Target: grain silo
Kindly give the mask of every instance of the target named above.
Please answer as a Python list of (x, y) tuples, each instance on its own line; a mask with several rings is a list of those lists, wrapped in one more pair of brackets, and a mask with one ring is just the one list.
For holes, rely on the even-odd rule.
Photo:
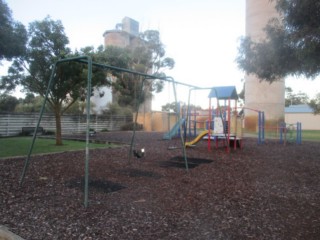
[(128, 17), (124, 17), (126, 18), (123, 18), (122, 23), (117, 24), (115, 29), (105, 31), (103, 35), (104, 39), (104, 43), (105, 47), (110, 46), (124, 47), (131, 46), (136, 41), (139, 34), (139, 22), (135, 21), (135, 20)]
[[(246, 128), (255, 129), (257, 125), (257, 112), (248, 109), (253, 109), (265, 112), (266, 124), (275, 124), (276, 122), (283, 121), (284, 117), (285, 93), (285, 82), (283, 78), (271, 84), (258, 78), (254, 75), (245, 75), (245, 107), (247, 108), (245, 111), (245, 120)], [(275, 1), (265, 0), (246, 0), (246, 35), (251, 37), (253, 41), (257, 42), (263, 40), (266, 36), (263, 30), (270, 19), (279, 16), (275, 8)]]

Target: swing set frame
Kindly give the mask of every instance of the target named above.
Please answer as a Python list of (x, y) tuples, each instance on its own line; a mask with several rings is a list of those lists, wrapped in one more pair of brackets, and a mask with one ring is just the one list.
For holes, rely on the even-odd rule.
[[(145, 80), (162, 80), (167, 82), (172, 83), (175, 101), (178, 108), (177, 100), (176, 84), (181, 85), (192, 88), (196, 88), (195, 86), (181, 82), (177, 82), (171, 77), (161, 77), (157, 76), (134, 71), (109, 65), (93, 62), (91, 56), (80, 56), (76, 57), (62, 59), (57, 61), (53, 66), (51, 73), (50, 79), (47, 87), (44, 101), (40, 111), (40, 114), (33, 135), (32, 141), (29, 149), (28, 154), (25, 160), (23, 169), (20, 178), (19, 185), (22, 186), (29, 164), (37, 134), (45, 108), (49, 93), (54, 85), (54, 78), (57, 67), (59, 64), (67, 62), (76, 62), (87, 65), (88, 72), (87, 73), (87, 80), (86, 111), (86, 134), (85, 157), (85, 168), (84, 191), (84, 205), (86, 209), (88, 207), (89, 179), (89, 166), (90, 154), (89, 150), (90, 128), (90, 101), (92, 86), (92, 66), (107, 70), (112, 70), (121, 72), (130, 73), (142, 77), (143, 79), (141, 83), (139, 96), (141, 96), (144, 86)], [(137, 111), (134, 124), (129, 153), (129, 162), (132, 155), (134, 142), (135, 138), (137, 118), (138, 118), (138, 111)], [(182, 151), (185, 163), (186, 170), (188, 171), (188, 163), (182, 130), (179, 138), (181, 139)], [(139, 107), (139, 101), (136, 101), (136, 109), (140, 108)], [(180, 121), (180, 115), (178, 114), (177, 113), (178, 121)], [(178, 109), (176, 112), (178, 113)]]

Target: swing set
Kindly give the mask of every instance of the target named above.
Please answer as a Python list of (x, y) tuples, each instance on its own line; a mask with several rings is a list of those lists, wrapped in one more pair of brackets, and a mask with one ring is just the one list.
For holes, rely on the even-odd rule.
[[(117, 67), (93, 62), (91, 56), (78, 56), (80, 57), (67, 58), (59, 60), (54, 64), (52, 70), (49, 82), (46, 90), (45, 97), (43, 104), (41, 108), (39, 117), (35, 128), (32, 140), (27, 156), (25, 160), (24, 165), (19, 182), (20, 186), (22, 185), (29, 165), (31, 156), (36, 138), (37, 132), (40, 127), (41, 120), (44, 112), (46, 103), (48, 99), (48, 95), (55, 84), (54, 79), (57, 68), (59, 64), (69, 62), (76, 62), (87, 65), (87, 80), (86, 111), (86, 134), (85, 157), (85, 167), (84, 190), (84, 206), (87, 207), (88, 205), (89, 177), (89, 164), (90, 156), (89, 152), (90, 126), (90, 100), (92, 87), (91, 83), (92, 77), (92, 70), (93, 66), (102, 69), (107, 70), (111, 70), (125, 73), (129, 73), (138, 76), (142, 77), (139, 96), (143, 95), (142, 94), (143, 88), (146, 80), (162, 80), (167, 82), (172, 83), (175, 101), (177, 103), (176, 84), (194, 88), (195, 86), (180, 82), (175, 81), (172, 77), (161, 77), (138, 72), (127, 69)], [(135, 137), (138, 114), (139, 105), (139, 101), (136, 101), (136, 106), (137, 112), (135, 116), (135, 119), (128, 157), (129, 157), (129, 162), (133, 154), (137, 153), (133, 148)], [(181, 132), (180, 136), (182, 149), (182, 153), (184, 158), (186, 170), (188, 170), (188, 163), (187, 159), (185, 146), (183, 137)], [(180, 117), (181, 116), (177, 115), (178, 121), (180, 121)], [(178, 104), (175, 105), (178, 107)], [(177, 112), (179, 112), (177, 108)]]

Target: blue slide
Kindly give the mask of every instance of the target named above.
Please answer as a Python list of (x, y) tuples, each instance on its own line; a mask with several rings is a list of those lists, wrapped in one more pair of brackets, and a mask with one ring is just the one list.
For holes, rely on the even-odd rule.
[(169, 140), (170, 139), (178, 133), (180, 126), (181, 125), (185, 122), (185, 119), (184, 118), (180, 118), (180, 121), (176, 122), (174, 126), (172, 127), (170, 131), (164, 134), (163, 139)]

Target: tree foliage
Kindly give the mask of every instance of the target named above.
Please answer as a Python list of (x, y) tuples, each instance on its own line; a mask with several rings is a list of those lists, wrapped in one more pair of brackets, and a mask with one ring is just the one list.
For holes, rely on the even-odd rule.
[[(164, 76), (164, 70), (174, 68), (175, 63), (174, 59), (164, 56), (166, 55), (165, 48), (163, 44), (160, 39), (160, 35), (159, 31), (153, 30), (148, 30), (140, 34), (139, 47), (135, 47), (133, 54), (133, 60), (132, 64), (134, 69), (143, 70), (144, 73), (147, 73), (151, 71), (154, 75)], [(157, 81), (153, 81), (149, 83), (151, 91), (161, 92), (163, 88), (163, 81), (159, 80)], [(141, 64), (145, 68), (141, 69)]]
[[(41, 109), (44, 102), (44, 98), (41, 96), (40, 95), (36, 96), (32, 93), (26, 93), (25, 98), (19, 98), (19, 102), (14, 111), (16, 112), (27, 113), (25, 112), (32, 113), (39, 113)], [(48, 112), (51, 112), (50, 107), (49, 109), (47, 105), (46, 107), (46, 111)]]
[(19, 103), (19, 101), (16, 97), (6, 94), (1, 94), (0, 97), (0, 112), (14, 112), (14, 111), (16, 107)]
[(314, 99), (313, 99), (309, 102), (309, 106), (313, 109), (315, 115), (316, 114), (320, 114), (320, 93), (318, 93)]
[(166, 103), (166, 104), (161, 106), (161, 110), (163, 111), (172, 112), (176, 112), (177, 106), (176, 102), (172, 102), (170, 103)]
[(287, 88), (286, 89), (285, 106), (287, 107), (291, 105), (308, 104), (309, 102), (309, 98), (307, 94), (302, 92), (294, 93), (292, 89), (289, 87)]
[[(162, 111), (175, 112), (177, 111), (177, 107), (182, 109), (180, 110), (182, 111), (187, 111), (189, 106), (181, 102), (172, 102), (164, 105), (162, 105), (161, 109)], [(189, 111), (202, 110), (203, 110), (201, 106), (197, 106), (193, 104), (190, 104), (189, 107)]]
[[(165, 58), (165, 54), (164, 47), (160, 41), (159, 32), (155, 31), (147, 31), (141, 34), (134, 45), (124, 49), (112, 47), (105, 49), (101, 46), (96, 50), (92, 47), (86, 47), (73, 53), (68, 46), (69, 41), (64, 32), (64, 28), (60, 20), (54, 21), (49, 16), (43, 20), (30, 23), (26, 37), (27, 42), (25, 51), (19, 55), (12, 55), (16, 57), (8, 71), (8, 75), (1, 78), (0, 87), (8, 92), (13, 91), (19, 85), (23, 86), (25, 91), (37, 94), (44, 99), (54, 65), (59, 59), (84, 55), (91, 56), (94, 61), (123, 68), (128, 68), (138, 72), (147, 73), (161, 74), (161, 70), (174, 67), (174, 63), (173, 59)], [(56, 121), (56, 145), (62, 145), (61, 130), (61, 116), (78, 101), (85, 101), (87, 94), (87, 70), (86, 65), (76, 62), (65, 62), (57, 65), (56, 70), (53, 75), (54, 83), (49, 92), (47, 102), (50, 108), (55, 115)], [(120, 106), (128, 105), (135, 106), (142, 102), (150, 96), (153, 91), (161, 91), (163, 85), (163, 81), (155, 81), (145, 80), (144, 89), (142, 95), (140, 92), (142, 78), (136, 75), (111, 71), (106, 73), (104, 69), (93, 67), (92, 83), (93, 89), (99, 89), (100, 86), (107, 86), (112, 84), (114, 90), (120, 96), (118, 102)], [(11, 55), (6, 55), (5, 57), (9, 59)], [(24, 28), (22, 24), (19, 29)]]
[(237, 59), (239, 68), (250, 74), (255, 74), (261, 79), (271, 82), (289, 75), (304, 76), (312, 79), (319, 75), (320, 71), (320, 2), (317, 0), (276, 0), (276, 8), (281, 18), (272, 19), (264, 29), (267, 37), (264, 41), (259, 42), (255, 42), (249, 37), (243, 38), (241, 42)]
[[(112, 46), (108, 46), (104, 49), (100, 49), (96, 55), (98, 61), (105, 64), (127, 69), (146, 74), (152, 74), (158, 76), (164, 76), (164, 70), (173, 68), (175, 63), (173, 59), (165, 56), (165, 51), (164, 46), (161, 41), (159, 32), (154, 30), (148, 30), (139, 34), (139, 36), (132, 44), (127, 47), (123, 48)], [(161, 92), (163, 88), (163, 81), (155, 79), (151, 80), (147, 79), (135, 74), (116, 71), (109, 71), (108, 77), (112, 83), (113, 89), (117, 103), (122, 107), (129, 106), (133, 109), (140, 104), (152, 97), (152, 92)]]
[(13, 58), (23, 55), (25, 51), (25, 45), (27, 41), (27, 32), (23, 24), (13, 20), (11, 11), (3, 0), (0, 0), (0, 57), (0, 61), (4, 59), (10, 60)]
[[(78, 52), (72, 53), (67, 46), (69, 42), (68, 38), (64, 32), (64, 28), (60, 20), (54, 21), (49, 16), (43, 20), (30, 23), (28, 31), (29, 40), (27, 46), (27, 50), (25, 55), (19, 58), (15, 59), (8, 72), (8, 76), (3, 77), (1, 83), (1, 87), (11, 91), (19, 84), (23, 86), (27, 91), (38, 94), (44, 99), (54, 65), (58, 59), (69, 57), (79, 56), (83, 52)], [(84, 100), (86, 95), (87, 69), (85, 65), (75, 62), (66, 62), (58, 65), (54, 74), (54, 83), (49, 93), (47, 102), (49, 107), (55, 115), (56, 121), (56, 145), (62, 145), (61, 130), (61, 116), (79, 99)], [(93, 87), (97, 81), (106, 81), (102, 70), (93, 69), (94, 73), (92, 80)], [(84, 51), (89, 52), (91, 48), (84, 48)]]

